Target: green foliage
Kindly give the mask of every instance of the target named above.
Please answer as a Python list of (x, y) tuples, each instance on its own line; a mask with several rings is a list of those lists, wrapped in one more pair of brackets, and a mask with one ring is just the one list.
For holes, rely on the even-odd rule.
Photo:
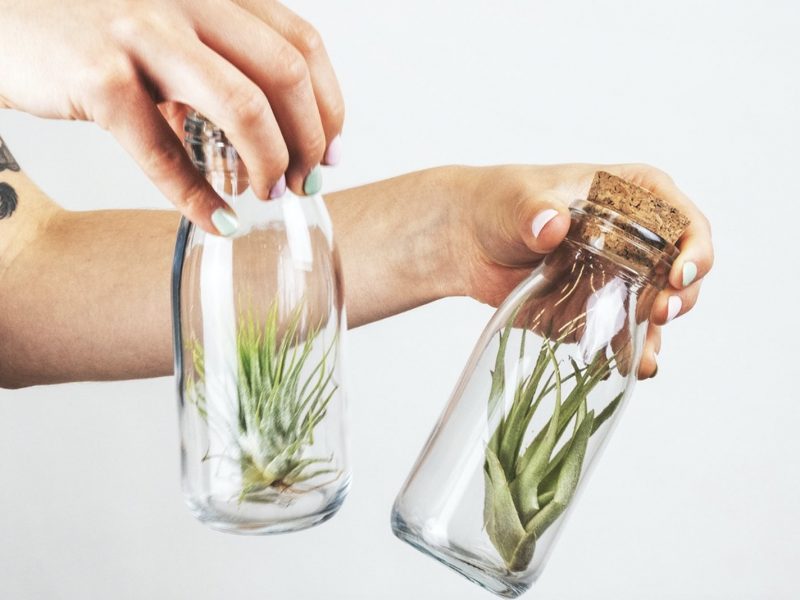
[[(589, 439), (614, 412), (622, 399), (621, 392), (596, 416), (593, 410), (588, 410), (587, 398), (597, 384), (610, 375), (613, 360), (600, 353), (593, 362), (581, 368), (573, 360), (569, 370), (563, 371), (555, 355), (559, 343), (544, 339), (532, 372), (515, 386), (511, 407), (498, 424), (487, 445), (484, 472), (485, 485), (484, 522), (488, 536), (510, 571), (521, 571), (527, 568), (533, 556), (537, 539), (566, 509), (573, 497), (579, 481)], [(502, 399), (505, 388), (504, 356), (512, 328), (509, 324), (500, 334), (500, 344), (492, 378), (489, 405), (490, 416)], [(524, 449), (523, 444), (535, 414), (543, 406), (553, 406), (549, 418)], [(520, 345), (520, 358), (525, 354), (526, 334), (523, 329)], [(564, 393), (564, 384), (571, 379), (575, 380), (570, 393)]]
[[(339, 387), (333, 379), (335, 338), (325, 350), (320, 360), (311, 369), (310, 360), (320, 329), (301, 329), (302, 304), (287, 321), (279, 319), (278, 308), (275, 304), (262, 323), (248, 313), (240, 319), (237, 334), (237, 376), (235, 430), (231, 435), (236, 459), (241, 467), (242, 481), (240, 500), (256, 501), (272, 499), (275, 494), (324, 474), (335, 473), (330, 457), (306, 457), (305, 450), (314, 443), (314, 431), (325, 417), (329, 402)], [(190, 380), (187, 387), (201, 417), (208, 420), (208, 409), (203, 387)], [(195, 341), (192, 345), (192, 359), (199, 381), (205, 380), (202, 346)]]

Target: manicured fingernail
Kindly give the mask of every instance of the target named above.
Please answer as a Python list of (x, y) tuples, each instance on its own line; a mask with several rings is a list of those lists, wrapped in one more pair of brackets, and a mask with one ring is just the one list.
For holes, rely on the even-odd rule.
[(546, 209), (536, 215), (532, 222), (532, 231), (534, 236), (538, 238), (545, 225), (558, 215), (558, 211), (554, 209)]
[(328, 166), (335, 166), (340, 162), (342, 153), (341, 136), (337, 135), (330, 143), (324, 155), (323, 162)]
[(229, 237), (235, 233), (240, 225), (235, 214), (227, 208), (219, 207), (211, 214), (211, 220), (220, 235), (224, 237)]
[(321, 190), (322, 184), (322, 172), (321, 167), (317, 164), (305, 178), (303, 186), (303, 190), (306, 195), (312, 195), (317, 193)]
[(669, 297), (668, 302), (668, 306), (666, 323), (672, 320), (677, 316), (680, 311), (682, 307), (682, 301), (680, 297), (675, 295)]
[(682, 269), (682, 286), (685, 287), (689, 285), (693, 282), (697, 275), (697, 267), (695, 263), (691, 261), (684, 262)]
[(283, 196), (286, 190), (286, 180), (285, 175), (282, 175), (280, 179), (274, 184), (270, 191), (269, 195), (269, 199), (275, 199), (279, 198)]

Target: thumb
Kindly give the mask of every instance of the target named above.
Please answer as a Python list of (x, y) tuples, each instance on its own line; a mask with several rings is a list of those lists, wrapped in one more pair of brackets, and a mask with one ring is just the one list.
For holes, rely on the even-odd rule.
[(519, 231), (522, 239), (528, 248), (536, 254), (547, 254), (556, 248), (564, 239), (569, 229), (570, 223), (569, 211), (565, 202), (552, 192), (540, 193), (534, 198), (524, 200), (519, 211)]

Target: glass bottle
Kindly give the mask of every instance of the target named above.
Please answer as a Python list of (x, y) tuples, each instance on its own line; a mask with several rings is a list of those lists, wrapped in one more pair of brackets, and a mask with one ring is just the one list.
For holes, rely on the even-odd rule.
[(670, 242), (611, 207), (579, 200), (571, 206), (571, 225), (567, 238), (510, 295), (488, 323), (444, 411), (395, 502), (391, 515), (395, 535), (499, 596), (515, 597), (526, 591), (540, 575), (560, 529), (588, 473), (607, 440), (634, 388), (651, 302), (664, 285), (677, 250)]
[(323, 522), (336, 512), (346, 496), (350, 479), (345, 432), (346, 412), (341, 360), (342, 337), (346, 328), (340, 267), (332, 236), (331, 222), (321, 195), (298, 197), (287, 191), (281, 198), (265, 202), (256, 198), (249, 186), (245, 169), (222, 131), (198, 114), (190, 113), (185, 122), (185, 144), (195, 165), (236, 212), (240, 225), (232, 239), (207, 234), (184, 219), (180, 225), (173, 266), (173, 334), (181, 439), (182, 486), (189, 509), (202, 522), (218, 530), (248, 534), (264, 534), (299, 530)]

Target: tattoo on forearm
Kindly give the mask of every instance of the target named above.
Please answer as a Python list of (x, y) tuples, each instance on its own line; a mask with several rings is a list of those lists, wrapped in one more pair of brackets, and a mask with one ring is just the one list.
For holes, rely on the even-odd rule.
[[(16, 192), (12, 186), (4, 182), (0, 182), (0, 220), (10, 217), (16, 209), (18, 202), (18, 197)], [(0, 136), (0, 172), (5, 170), (16, 171), (20, 170), (19, 166), (10, 151)]]
[(5, 170), (16, 171), (20, 170), (19, 166), (1, 136), (0, 139), (0, 172)]
[(0, 182), (0, 220), (10, 217), (16, 209), (18, 200), (16, 192), (12, 186), (4, 182)]

